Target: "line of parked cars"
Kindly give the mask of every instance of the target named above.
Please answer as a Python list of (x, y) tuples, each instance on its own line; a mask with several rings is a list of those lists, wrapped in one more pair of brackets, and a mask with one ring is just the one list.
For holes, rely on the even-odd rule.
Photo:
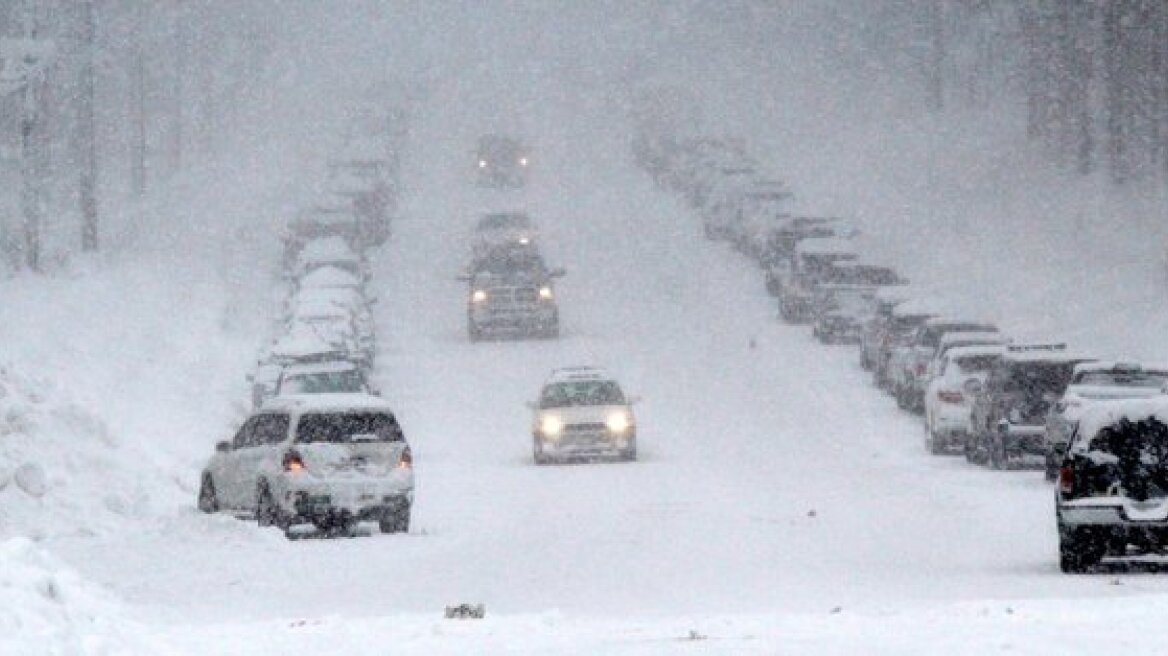
[(1135, 362), (1104, 361), (1073, 350), (1060, 343), (1015, 343), (992, 322), (947, 309), (929, 292), (909, 285), (893, 268), (867, 260), (856, 246), (855, 229), (844, 219), (796, 215), (787, 209), (788, 193), (760, 171), (739, 140), (656, 133), (650, 130), (634, 138), (634, 155), (660, 187), (683, 196), (699, 216), (707, 238), (726, 241), (762, 268), (764, 286), (777, 300), (778, 316), (790, 323), (811, 323), (814, 336), (824, 343), (858, 343), (860, 367), (871, 372), (876, 386), (892, 395), (900, 408), (922, 416), (927, 452), (963, 454), (969, 462), (998, 469), (1036, 467), (1055, 482), (1061, 569), (1080, 573), (1105, 558), (1168, 553), (1168, 367)]
[(284, 239), (283, 274), (288, 290), (274, 339), (264, 348), (250, 376), (252, 410), (230, 439), (218, 442), (201, 475), (197, 505), (205, 513), (224, 511), (256, 519), (261, 526), (277, 526), (289, 539), (313, 535), (352, 535), (378, 527), (382, 533), (408, 532), (414, 489), (413, 456), (397, 418), (372, 382), (377, 352), (377, 337), (371, 309), (377, 298), (370, 292), (369, 252), (387, 239), (395, 198), (397, 145), (386, 137), (399, 131), (355, 135), (343, 155), (329, 162), (326, 201), (308, 208), (289, 223)]

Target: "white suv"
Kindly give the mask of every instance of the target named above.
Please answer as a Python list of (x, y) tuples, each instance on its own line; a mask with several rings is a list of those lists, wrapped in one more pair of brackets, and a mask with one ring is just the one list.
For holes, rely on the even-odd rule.
[(220, 442), (202, 474), (197, 506), (204, 512), (227, 511), (254, 513), (261, 526), (277, 525), (291, 538), (315, 531), (352, 534), (360, 521), (377, 521), (382, 532), (408, 532), (414, 485), (411, 450), (391, 409), (382, 398), (358, 393), (278, 396), (250, 416), (231, 441)]
[(533, 411), (533, 454), (536, 465), (558, 460), (608, 458), (631, 461), (637, 458), (636, 423), (631, 407), (638, 399), (626, 397), (616, 381), (602, 370), (590, 367), (574, 367), (555, 370), (544, 384), (537, 401), (529, 404)]

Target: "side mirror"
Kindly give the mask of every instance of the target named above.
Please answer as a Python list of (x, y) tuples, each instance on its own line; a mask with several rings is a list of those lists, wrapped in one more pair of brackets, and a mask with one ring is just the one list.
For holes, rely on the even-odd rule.
[(216, 443), (215, 449), (217, 453), (226, 453), (231, 451), (232, 447), (231, 442), (227, 441), (220, 441)]

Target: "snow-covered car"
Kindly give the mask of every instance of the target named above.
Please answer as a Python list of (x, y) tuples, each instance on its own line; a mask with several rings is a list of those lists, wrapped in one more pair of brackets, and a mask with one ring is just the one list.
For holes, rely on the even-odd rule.
[(812, 318), (812, 306), (818, 286), (826, 282), (832, 268), (836, 263), (856, 259), (855, 246), (849, 239), (834, 237), (808, 238), (800, 241), (796, 247), (789, 274), (783, 278), (780, 285), (779, 302), (779, 314), (785, 320), (791, 322), (802, 322)]
[(493, 251), (513, 245), (526, 246), (536, 243), (537, 230), (534, 222), (529, 215), (523, 212), (495, 212), (481, 216), (475, 225), (472, 240), (472, 253), (475, 259), (485, 257)]
[(248, 418), (230, 441), (219, 442), (213, 455), (202, 472), (197, 505), (202, 512), (229, 511), (254, 514), (261, 526), (276, 525), (290, 537), (318, 531), (352, 533), (362, 521), (377, 522), (382, 532), (407, 532), (414, 493), (413, 456), (391, 408), (380, 397), (358, 394), (314, 394), (276, 397)]
[(820, 286), (813, 304), (813, 334), (821, 343), (854, 343), (859, 341), (862, 325), (874, 311), (875, 287), (860, 285), (842, 285), (830, 284)]
[(947, 334), (960, 332), (971, 333), (998, 333), (996, 325), (982, 321), (949, 317), (935, 317), (926, 320), (917, 330), (906, 346), (900, 347), (894, 355), (895, 365), (889, 371), (893, 392), (899, 407), (916, 412), (923, 411), (924, 390), (930, 376), (929, 368), (943, 339)]
[(872, 312), (860, 327), (859, 358), (861, 368), (869, 372), (875, 370), (878, 354), (878, 347), (887, 332), (891, 328), (894, 309), (909, 300), (912, 294), (908, 286), (885, 286), (876, 288), (873, 299)]
[(967, 436), (972, 429), (972, 396), (978, 385), (984, 384), (987, 376), (1005, 352), (1005, 346), (990, 344), (954, 346), (940, 356), (935, 374), (929, 382), (924, 396), (925, 412), (926, 447), (929, 452), (936, 455), (963, 448)]
[(496, 134), (488, 134), (479, 138), (476, 151), (477, 181), (479, 186), (499, 188), (521, 187), (526, 184), (531, 157), (527, 147), (517, 138), (511, 136)]
[(730, 239), (734, 235), (736, 222), (739, 218), (741, 195), (756, 178), (756, 170), (753, 166), (736, 164), (717, 168), (709, 178), (709, 190), (700, 210), (702, 216), (704, 235), (710, 239)]
[(1059, 563), (1063, 573), (1082, 573), (1106, 557), (1129, 557), (1148, 553), (1163, 554), (1168, 546), (1168, 398), (1099, 401), (1085, 409), (1073, 434), (1066, 453), (1061, 461), (1055, 491), (1055, 510), (1059, 539)]
[(1144, 366), (1137, 363), (1109, 362), (1084, 362), (1075, 367), (1067, 389), (1048, 414), (1045, 433), (1046, 453), (1045, 475), (1048, 480), (1054, 480), (1064, 452), (1079, 419), (1088, 407), (1101, 401), (1153, 397), (1165, 394), (1168, 383), (1168, 366)]
[(299, 278), (318, 268), (327, 266), (341, 269), (362, 278), (367, 277), (367, 270), (363, 258), (357, 253), (353, 249), (346, 240), (338, 236), (330, 236), (307, 241), (301, 249), (292, 273), (294, 277)]
[(280, 396), (310, 394), (377, 394), (370, 385), (364, 369), (353, 362), (341, 360), (315, 363), (292, 364), (283, 368), (276, 383), (273, 396)]
[(1093, 359), (1068, 350), (1064, 344), (1007, 345), (1006, 351), (987, 377), (984, 385), (974, 386), (971, 415), (972, 427), (964, 446), (965, 457), (971, 462), (990, 465), (995, 469), (1001, 469), (1013, 463), (1028, 464), (1045, 458), (1045, 431), (1048, 412), (1065, 391), (1076, 365)]
[(874, 356), (872, 362), (874, 383), (880, 388), (895, 394), (894, 381), (894, 372), (901, 369), (901, 360), (907, 356), (907, 349), (918, 329), (928, 320), (938, 316), (938, 310), (932, 302), (919, 299), (911, 299), (896, 304), (887, 323), (882, 324), (874, 328), (875, 332), (869, 337), (874, 343)]
[(638, 399), (625, 395), (617, 381), (602, 369), (590, 367), (572, 367), (554, 370), (542, 386), (538, 400), (528, 405), (533, 411), (533, 456), (536, 464), (579, 459), (613, 458), (628, 461), (636, 460), (637, 454), (637, 428), (632, 406)]

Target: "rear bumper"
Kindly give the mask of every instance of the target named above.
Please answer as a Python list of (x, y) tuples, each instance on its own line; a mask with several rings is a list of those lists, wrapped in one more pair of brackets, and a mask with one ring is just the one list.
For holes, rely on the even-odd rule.
[(1076, 528), (1089, 527), (1101, 527), (1106, 528), (1118, 535), (1124, 530), (1130, 529), (1134, 532), (1142, 532), (1153, 530), (1168, 532), (1168, 517), (1161, 519), (1158, 515), (1150, 519), (1135, 519), (1129, 516), (1122, 503), (1110, 502), (1094, 503), (1095, 499), (1084, 499), (1084, 500), (1065, 502), (1058, 506), (1059, 526)]
[(635, 443), (636, 439), (635, 432), (624, 435), (614, 435), (607, 433), (598, 432), (593, 434), (562, 437), (557, 440), (549, 440), (538, 435), (534, 438), (539, 442), (541, 454), (547, 459), (574, 459), (612, 457), (621, 457), (628, 453)]

